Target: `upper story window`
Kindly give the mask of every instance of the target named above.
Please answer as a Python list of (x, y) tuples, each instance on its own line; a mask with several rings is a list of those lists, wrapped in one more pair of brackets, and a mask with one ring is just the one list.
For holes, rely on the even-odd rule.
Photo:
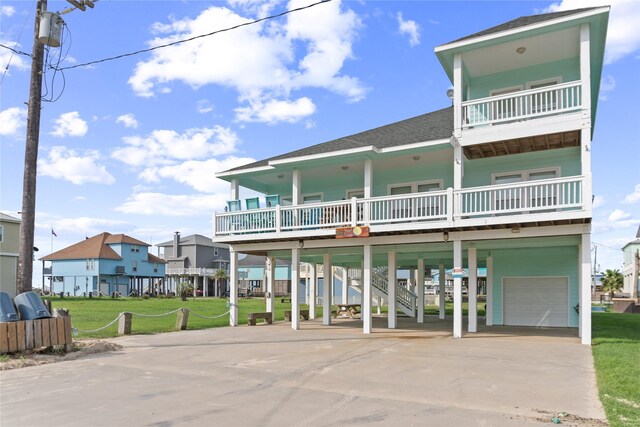
[[(322, 202), (323, 200), (323, 193), (311, 193), (309, 194), (305, 194), (301, 196), (302, 204)], [(288, 206), (292, 205), (292, 196), (286, 196), (282, 198), (282, 203), (284, 206)]]
[(3, 242), (4, 230), (4, 226), (2, 225), (0, 225), (0, 242)]
[(138, 270), (138, 263), (137, 261), (133, 261), (132, 264), (132, 270), (133, 272), (137, 272)]
[(89, 271), (94, 271), (95, 269), (95, 259), (86, 259), (86, 270)]
[(139, 252), (140, 250), (140, 249), (138, 245), (131, 245), (131, 252)]
[[(497, 191), (495, 198), (495, 208), (502, 210), (509, 209), (519, 209), (525, 206), (537, 206), (535, 207), (555, 205), (557, 195), (550, 193), (533, 191), (522, 199), (520, 191), (514, 191), (509, 188)], [(492, 183), (497, 185), (556, 178), (560, 176), (560, 170), (557, 166), (553, 168), (538, 169), (492, 174)]]
[(434, 181), (430, 181), (411, 183), (396, 184), (392, 184), (388, 186), (388, 195), (397, 195), (414, 193), (425, 192), (437, 191), (442, 190), (443, 184), (442, 180), (436, 180)]
[(214, 251), (214, 256), (218, 256), (219, 255), (218, 248), (216, 247), (214, 247), (213, 253)]
[(350, 190), (346, 191), (346, 199), (348, 200), (354, 197), (360, 199), (360, 198), (364, 198), (364, 189), (356, 189), (354, 190)]

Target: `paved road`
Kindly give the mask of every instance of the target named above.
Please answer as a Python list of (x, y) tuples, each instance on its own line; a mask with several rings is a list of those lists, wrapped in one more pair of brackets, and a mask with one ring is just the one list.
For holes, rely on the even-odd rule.
[(548, 425), (552, 415), (560, 411), (591, 420), (566, 422), (562, 425), (598, 425), (605, 417), (597, 396), (591, 349), (580, 344), (574, 329), (545, 331), (496, 327), (453, 341), (450, 322), (429, 318), (420, 328), (411, 319), (401, 319), (397, 330), (383, 329), (385, 319), (374, 319), (374, 334), (362, 335), (360, 320), (338, 319), (332, 327), (323, 327), (319, 320), (302, 322), (302, 330), (292, 331), (287, 323), (117, 338), (113, 341), (125, 346), (122, 351), (100, 354), (73, 361), (1, 372), (0, 426), (21, 426), (343, 426), (366, 425), (397, 426), (507, 426)]

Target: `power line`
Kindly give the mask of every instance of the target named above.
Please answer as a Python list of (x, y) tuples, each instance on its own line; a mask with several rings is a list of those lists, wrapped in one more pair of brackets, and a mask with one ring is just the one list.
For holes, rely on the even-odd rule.
[(0, 47), (7, 49), (13, 52), (13, 53), (25, 56), (31, 57), (32, 55), (26, 52), (18, 50), (6, 45), (2, 44), (0, 44)]
[(616, 248), (599, 243), (595, 242), (592, 241), (593, 244), (596, 245), (613, 250), (619, 251), (623, 250), (620, 248)]
[(319, 0), (321, 1), (304, 6), (292, 9), (286, 11), (247, 22), (208, 33), (188, 38), (157, 46), (102, 59), (60, 68), (53, 68), (59, 71), (62, 71), (87, 66), (123, 58), (149, 52), (160, 49), (184, 43), (198, 39), (237, 29), (243, 27), (256, 24), (265, 21), (278, 18), (289, 14), (311, 8), (320, 4), (331, 2), (333, 0)]

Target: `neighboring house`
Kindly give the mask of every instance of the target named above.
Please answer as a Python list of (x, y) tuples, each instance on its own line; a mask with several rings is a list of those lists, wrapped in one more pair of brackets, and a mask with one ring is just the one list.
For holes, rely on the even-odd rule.
[(212, 242), (211, 238), (197, 234), (181, 237), (179, 232), (175, 232), (172, 240), (156, 245), (163, 248), (163, 258), (167, 263), (166, 274), (169, 288), (175, 290), (176, 284), (182, 281), (189, 281), (194, 286), (194, 295), (213, 296), (221, 296), (227, 287), (226, 280), (218, 280), (218, 290), (215, 286), (216, 281), (214, 277), (216, 270), (221, 269), (229, 272), (229, 245)]
[[(239, 289), (241, 294), (249, 294), (247, 293), (262, 295), (267, 291), (265, 277), (266, 279), (266, 264), (267, 258), (263, 256), (251, 255), (240, 255), (238, 264)], [(282, 260), (276, 259), (275, 280), (273, 290), (274, 296), (282, 296), (290, 294), (291, 290), (291, 273), (290, 262), (287, 260)]]
[(0, 290), (9, 293), (12, 298), (16, 296), (17, 292), (17, 285), (18, 263), (19, 251), (20, 229), (21, 220), (2, 213), (0, 213)]
[(623, 266), (624, 285), (622, 291), (623, 293), (627, 294), (632, 298), (637, 299), (639, 294), (640, 286), (640, 225), (636, 235), (636, 239), (626, 244), (622, 249), (624, 255)]
[(122, 295), (128, 295), (133, 292), (140, 294), (148, 292), (160, 292), (164, 289), (165, 265), (164, 260), (149, 253), (150, 245), (127, 235), (104, 232), (41, 258), (43, 262), (50, 261), (50, 267), (44, 269), (45, 277), (49, 277), (51, 291), (55, 293), (63, 292), (70, 295), (86, 295), (90, 292), (108, 294), (116, 292)]
[[(388, 302), (388, 328), (396, 328), (398, 309), (424, 322), (420, 297), (397, 283), (397, 269), (415, 269), (422, 278), (426, 269), (453, 269), (453, 337), (462, 337), (462, 271), (469, 268), (469, 313), (466, 331), (477, 332), (476, 298), (477, 267), (487, 268), (486, 325), (573, 327), (585, 345), (591, 343), (590, 238), (592, 215), (591, 143), (601, 78), (609, 7), (598, 7), (523, 17), (435, 48), (436, 54), (452, 84), (453, 106), (218, 173), (217, 177), (230, 182), (230, 199), (227, 211), (214, 214), (213, 240), (231, 245), (231, 287), (238, 286), (238, 252), (292, 260), (292, 284), (299, 281), (301, 262), (324, 265), (324, 272), (333, 266), (362, 269), (362, 332), (372, 332), (372, 295), (378, 295)], [(240, 202), (240, 186), (265, 195), (258, 200)], [(299, 329), (298, 304), (292, 304), (292, 328)], [(323, 306), (323, 324), (331, 323), (330, 306)], [(424, 292), (424, 280), (418, 280), (418, 294)], [(297, 301), (298, 288), (292, 287), (292, 300)], [(238, 322), (235, 309), (229, 322)]]

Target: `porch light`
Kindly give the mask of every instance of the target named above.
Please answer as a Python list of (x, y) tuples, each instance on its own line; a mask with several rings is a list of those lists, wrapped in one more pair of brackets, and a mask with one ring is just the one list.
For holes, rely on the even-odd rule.
[(299, 242), (299, 247), (300, 249), (304, 248), (304, 242), (305, 241), (301, 240)]
[(279, 179), (283, 179), (284, 178), (284, 174), (281, 174), (277, 175), (278, 180)]
[(526, 50), (526, 47), (522, 46), (516, 49), (516, 52), (519, 54), (524, 54)]
[(446, 230), (444, 233), (443, 231), (443, 240), (444, 242), (448, 242), (449, 240), (449, 234)]
[(516, 233), (520, 233), (520, 228), (516, 227), (511, 229), (511, 233), (518, 234)]
[(343, 171), (347, 171), (349, 168), (349, 166), (345, 165), (343, 166), (341, 166), (341, 168)]

